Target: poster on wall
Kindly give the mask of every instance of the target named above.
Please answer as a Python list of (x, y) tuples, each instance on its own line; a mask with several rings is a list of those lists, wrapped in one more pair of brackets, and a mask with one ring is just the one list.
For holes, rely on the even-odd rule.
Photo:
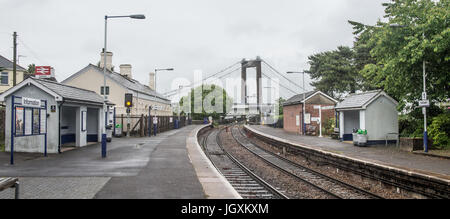
[(24, 129), (25, 131), (25, 135), (31, 135), (32, 133), (32, 109), (28, 109), (30, 108), (26, 109), (25, 110), (25, 125)]
[(44, 109), (39, 110), (41, 111), (40, 114), (41, 115), (40, 118), (40, 132), (41, 134), (45, 134), (46, 132), (46, 110)]
[(33, 135), (39, 135), (40, 133), (40, 109), (33, 109), (33, 126), (32, 124), (33, 128)]
[(86, 131), (86, 123), (87, 113), (86, 111), (82, 111), (82, 131)]
[(296, 115), (296, 126), (298, 126), (299, 128), (300, 124), (300, 116), (298, 115)]
[(18, 107), (16, 108), (15, 123), (15, 131), (16, 135), (23, 135), (24, 133), (24, 120), (23, 122), (24, 114), (24, 108), (20, 107)]
[(307, 113), (305, 115), (305, 124), (311, 124), (311, 114)]

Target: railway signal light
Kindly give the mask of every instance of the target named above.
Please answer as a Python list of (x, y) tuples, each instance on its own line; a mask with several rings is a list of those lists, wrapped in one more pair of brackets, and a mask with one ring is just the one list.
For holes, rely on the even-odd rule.
[(126, 94), (125, 95), (125, 107), (129, 108), (133, 107), (133, 94), (128, 93)]

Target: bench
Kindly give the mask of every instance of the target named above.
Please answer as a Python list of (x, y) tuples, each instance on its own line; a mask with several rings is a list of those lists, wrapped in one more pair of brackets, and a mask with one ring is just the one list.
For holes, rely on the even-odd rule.
[(15, 188), (15, 199), (19, 199), (19, 182), (18, 178), (14, 178), (8, 177), (6, 178), (0, 178), (0, 192), (6, 189), (11, 188)]
[(387, 133), (385, 137), (386, 143), (386, 147), (388, 144), (388, 140), (392, 140), (388, 138), (391, 136), (395, 136), (396, 144), (397, 148), (399, 145), (399, 133)]

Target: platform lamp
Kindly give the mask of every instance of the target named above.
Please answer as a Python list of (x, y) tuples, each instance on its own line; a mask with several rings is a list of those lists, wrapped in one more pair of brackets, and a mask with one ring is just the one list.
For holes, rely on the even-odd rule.
[[(103, 68), (104, 84), (104, 93), (103, 91), (104, 97), (103, 109), (106, 113), (107, 109), (106, 102), (107, 101), (106, 90), (106, 65), (107, 59), (106, 61), (107, 53), (107, 23), (108, 19), (113, 18), (121, 18), (142, 19), (146, 19), (145, 15), (141, 14), (134, 14), (136, 15), (116, 16), (109, 16), (105, 15), (105, 23), (104, 44), (104, 64)], [(106, 124), (102, 129), (102, 147), (101, 151), (102, 155), (102, 158), (106, 158), (107, 151), (106, 138)]]
[(306, 101), (305, 103), (306, 96), (305, 81), (305, 76), (306, 72), (302, 72), (290, 71), (286, 73), (289, 74), (303, 74), (303, 102), (304, 100), (303, 105), (302, 122), (302, 133), (304, 136), (306, 132), (305, 115), (306, 106), (305, 108)]

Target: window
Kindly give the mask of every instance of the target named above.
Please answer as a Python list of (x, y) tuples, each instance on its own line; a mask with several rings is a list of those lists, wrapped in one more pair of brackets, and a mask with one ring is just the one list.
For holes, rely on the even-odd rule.
[[(109, 95), (110, 93), (110, 91), (109, 86), (106, 86), (106, 95)], [(102, 86), (101, 89), (101, 95), (105, 95), (104, 92), (104, 86)]]
[(9, 85), (9, 76), (8, 72), (1, 72), (1, 85)]

